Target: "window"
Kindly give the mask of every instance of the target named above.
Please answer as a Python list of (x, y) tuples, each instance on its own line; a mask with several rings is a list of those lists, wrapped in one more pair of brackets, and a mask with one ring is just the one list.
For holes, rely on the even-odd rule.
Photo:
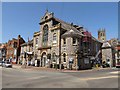
[(73, 44), (76, 44), (76, 38), (73, 37)]
[(36, 44), (38, 44), (38, 38), (36, 38)]
[(47, 42), (48, 40), (48, 25), (45, 25), (43, 28), (43, 42)]
[(54, 53), (52, 54), (53, 62), (56, 62), (56, 54)]
[(66, 44), (66, 40), (67, 39), (63, 38), (63, 44)]
[(17, 48), (17, 42), (15, 42), (13, 47), (16, 48)]
[(63, 57), (63, 61), (66, 62), (66, 54), (64, 52)]
[(45, 20), (48, 19), (48, 15), (47, 17), (46, 15)]
[(54, 33), (53, 36), (53, 41), (56, 41), (57, 39), (56, 33)]

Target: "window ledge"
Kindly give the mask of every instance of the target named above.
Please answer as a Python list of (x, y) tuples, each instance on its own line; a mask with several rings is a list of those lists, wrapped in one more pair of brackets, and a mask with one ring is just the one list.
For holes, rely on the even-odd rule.
[(57, 42), (58, 41), (53, 41), (53, 44), (56, 44)]
[(65, 64), (66, 64), (66, 62), (62, 62)]
[(73, 44), (73, 46), (77, 46), (77, 44)]
[(66, 47), (66, 44), (63, 44), (62, 47)]

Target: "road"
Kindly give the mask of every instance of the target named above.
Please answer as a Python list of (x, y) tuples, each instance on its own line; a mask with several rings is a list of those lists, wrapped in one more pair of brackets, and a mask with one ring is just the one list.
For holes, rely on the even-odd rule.
[(81, 71), (77, 72), (53, 71), (35, 70), (28, 69), (28, 70), (23, 69), (9, 68), (2, 68), (2, 88), (118, 88), (118, 73), (117, 69), (112, 69), (90, 70)]

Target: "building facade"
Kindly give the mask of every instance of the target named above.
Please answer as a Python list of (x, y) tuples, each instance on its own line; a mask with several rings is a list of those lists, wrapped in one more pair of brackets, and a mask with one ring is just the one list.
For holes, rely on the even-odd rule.
[(19, 35), (18, 34), (18, 39), (13, 38), (12, 40), (9, 40), (6, 46), (7, 51), (6, 56), (7, 61), (9, 59), (11, 59), (13, 63), (17, 63), (19, 59), (20, 55), (21, 47), (20, 45), (25, 42), (23, 38)]
[[(72, 24), (67, 23), (59, 19), (54, 17), (54, 13), (49, 13), (47, 10), (45, 14), (41, 19), (40, 23), (40, 31), (38, 35), (34, 35), (34, 43), (35, 43), (36, 39), (36, 37), (39, 37), (38, 46), (38, 51), (36, 47), (35, 53), (38, 52), (39, 60), (40, 60), (40, 66), (43, 67), (61, 68), (68, 69), (84, 69), (91, 68), (91, 63), (90, 58), (96, 56), (100, 49), (101, 43), (91, 35), (88, 31), (84, 30), (84, 28), (80, 26)], [(34, 44), (34, 50), (36, 46), (35, 44)]]
[(40, 64), (39, 65), (40, 62), (40, 53), (39, 55), (40, 51), (39, 52), (38, 47), (40, 39), (40, 31), (36, 32), (35, 32), (33, 36), (33, 45), (34, 57), (33, 56), (34, 60), (38, 63), (38, 67)]
[(21, 49), (20, 60), (20, 64), (25, 65), (27, 64), (28, 66), (32, 64), (31, 63), (33, 60), (33, 40), (31, 40), (25, 43), (21, 44)]

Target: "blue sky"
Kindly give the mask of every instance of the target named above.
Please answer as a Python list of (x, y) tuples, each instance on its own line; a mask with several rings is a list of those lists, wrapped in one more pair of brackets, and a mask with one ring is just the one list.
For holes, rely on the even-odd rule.
[(85, 2), (86, 3), (80, 2), (72, 3), (66, 2), (62, 3), (58, 2), (55, 3), (49, 2), (50, 3), (44, 2), (22, 2), (17, 3), (13, 2), (3, 2), (2, 5), (2, 42), (6, 42), (11, 39), (14, 38), (18, 38), (16, 37), (20, 34), (27, 42), (28, 36), (31, 40), (33, 36), (33, 33), (40, 30), (40, 26), (39, 25), (40, 19), (44, 14), (47, 8), (49, 12), (54, 12), (55, 17), (59, 18), (65, 21), (70, 23), (73, 22), (74, 24), (83, 25), (87, 30), (91, 32), (93, 36), (97, 38), (99, 28), (104, 28), (106, 29), (107, 39), (108, 40), (111, 38), (117, 38), (118, 36), (118, 3), (116, 2), (106, 2), (100, 3), (96, 2), (89, 2), (91, 3)]

